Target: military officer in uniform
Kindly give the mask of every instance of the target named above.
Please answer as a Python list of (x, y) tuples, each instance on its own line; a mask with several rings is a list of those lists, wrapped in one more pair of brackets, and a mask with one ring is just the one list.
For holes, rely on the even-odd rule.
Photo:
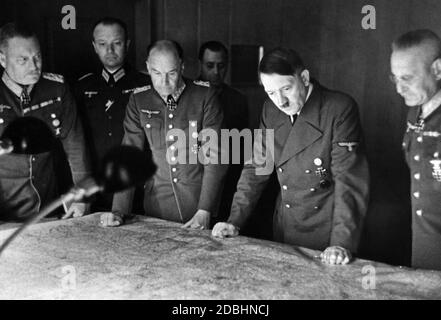
[[(102, 64), (102, 68), (97, 73), (88, 73), (80, 78), (76, 90), (76, 95), (84, 125), (86, 137), (92, 157), (92, 164), (95, 168), (109, 149), (121, 144), (124, 132), (122, 124), (130, 94), (138, 88), (148, 85), (150, 81), (148, 76), (131, 68), (125, 61), (130, 42), (128, 38), (127, 28), (124, 22), (115, 18), (108, 17), (97, 21), (93, 29), (93, 40), (92, 44), (97, 55)], [(93, 210), (104, 211), (110, 211), (112, 202), (112, 195), (104, 194), (99, 196), (93, 206)]]
[(406, 105), (410, 107), (407, 119), (407, 129), (404, 135), (403, 146), (405, 157), (411, 174), (412, 230), (412, 266), (418, 268), (436, 269), (441, 270), (441, 114), (441, 40), (435, 33), (429, 30), (415, 30), (404, 34), (394, 41), (392, 45), (391, 64), (392, 79), (396, 86), (397, 93), (403, 97)]
[[(281, 189), (273, 220), (274, 240), (323, 251), (321, 257), (324, 262), (330, 264), (345, 264), (350, 261), (352, 254), (356, 252), (368, 202), (368, 165), (361, 145), (362, 136), (356, 102), (346, 94), (329, 90), (310, 80), (309, 72), (304, 66), (301, 59), (295, 51), (285, 48), (277, 48), (265, 54), (259, 66), (260, 79), (269, 98), (263, 106), (260, 128), (264, 130), (274, 129), (274, 146), (266, 144), (263, 138), (260, 150), (269, 150), (270, 160), (276, 170)], [(227, 223), (222, 222), (215, 225), (211, 234), (216, 237), (235, 236), (253, 211), (261, 193), (270, 176), (270, 172), (264, 173), (256, 171), (259, 164), (255, 161), (244, 166), (234, 197), (230, 216)]]
[[(206, 131), (214, 132), (218, 137), (223, 117), (221, 109), (208, 83), (184, 80), (182, 76), (183, 68), (182, 48), (176, 43), (165, 39), (152, 44), (148, 51), (147, 68), (152, 80), (152, 85), (136, 90), (129, 100), (124, 125), (125, 134), (122, 143), (143, 148), (147, 148), (152, 152), (154, 161), (158, 167), (157, 174), (145, 184), (144, 202), (145, 214), (159, 218), (184, 223), (184, 227), (199, 228), (208, 228), (212, 214), (214, 214), (217, 208), (214, 198), (218, 197), (222, 185), (223, 167), (212, 160), (211, 152), (207, 155), (199, 135)], [(105, 226), (114, 226), (122, 224), (124, 215), (131, 212), (132, 190), (115, 194), (113, 202), (112, 213), (106, 213), (101, 216), (101, 223)], [(214, 155), (218, 155), (220, 149), (213, 147)], [(184, 137), (180, 141), (179, 132), (183, 132)]]
[[(61, 75), (41, 73), (42, 61), (39, 43), (34, 33), (27, 28), (10, 22), (2, 27), (0, 33), (0, 62), (4, 70), (0, 83), (0, 134), (2, 134), (6, 126), (17, 117), (29, 116), (41, 119), (51, 128), (63, 147), (68, 159), (74, 183), (78, 182), (89, 174), (89, 167), (85, 151), (82, 127), (77, 117), (76, 103)], [(0, 156), (0, 220), (23, 220), (38, 213), (41, 207), (58, 196), (56, 176), (54, 172), (56, 160), (55, 151), (31, 155), (7, 154)], [(88, 212), (88, 206), (84, 203), (66, 204), (67, 214), (77, 216)]]
[[(209, 41), (202, 44), (199, 50), (200, 71), (201, 70), (199, 79), (205, 81), (209, 82), (218, 95), (218, 99), (222, 107), (224, 116), (224, 128), (229, 130), (236, 129), (240, 131), (249, 127), (247, 98), (241, 93), (228, 85), (224, 82), (228, 68), (228, 52), (226, 47), (221, 43), (217, 41)], [(239, 153), (243, 154), (243, 144), (240, 150), (234, 150), (230, 147), (230, 160), (222, 195), (219, 212), (217, 219), (222, 221), (227, 218), (230, 211), (233, 197), (243, 166), (243, 161), (241, 158), (241, 163), (233, 163), (232, 153)]]

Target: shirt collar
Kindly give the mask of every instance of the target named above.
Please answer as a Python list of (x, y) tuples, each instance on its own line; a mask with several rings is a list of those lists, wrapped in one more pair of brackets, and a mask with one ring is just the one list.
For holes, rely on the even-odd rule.
[(105, 68), (103, 68), (101, 75), (108, 84), (110, 77), (111, 74), (113, 77), (115, 82), (117, 82), (118, 81), (126, 75), (124, 67), (122, 67), (116, 71), (113, 73), (112, 73)]
[[(7, 87), (18, 97), (20, 97), (22, 93), (23, 89), (23, 87), (10, 78), (6, 71), (4, 71), (2, 76), (2, 80)], [(34, 84), (30, 85), (25, 86), (27, 87), (28, 94), (30, 94), (34, 86)]]
[(439, 90), (429, 101), (422, 105), (421, 118), (424, 119), (426, 118), (436, 110), (441, 104), (441, 90)]

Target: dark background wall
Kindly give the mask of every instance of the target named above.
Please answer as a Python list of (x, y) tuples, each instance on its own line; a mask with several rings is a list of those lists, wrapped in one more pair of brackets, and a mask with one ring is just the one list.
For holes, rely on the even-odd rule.
[[(64, 74), (72, 81), (97, 65), (90, 43), (90, 29), (94, 21), (104, 15), (117, 16), (128, 23), (133, 45), (128, 59), (140, 69), (144, 69), (145, 49), (150, 41), (163, 38), (170, 38), (178, 41), (183, 45), (186, 56), (186, 76), (195, 78), (198, 74), (197, 50), (200, 44), (207, 40), (220, 40), (228, 46), (237, 45), (263, 46), (266, 50), (278, 45), (290, 46), (300, 52), (315, 78), (327, 87), (347, 92), (355, 98), (359, 105), (372, 176), (371, 189), (371, 202), (361, 245), (361, 256), (396, 264), (408, 264), (410, 248), (410, 213), (408, 173), (400, 149), (407, 111), (388, 80), (390, 44), (395, 37), (408, 30), (418, 28), (430, 28), (441, 35), (441, 2), (437, 0), (200, 0), (102, 0), (95, 1), (76, 0), (14, 0), (2, 0), (0, 14), (0, 24), (21, 17), (33, 23), (42, 40), (46, 70)], [(253, 126), (257, 125), (259, 113), (265, 96), (261, 88), (256, 84), (238, 87), (248, 96), (250, 107), (250, 119)], [(60, 23), (62, 18), (61, 9), (63, 5), (72, 5), (76, 8), (77, 30), (62, 30)], [(376, 30), (364, 30), (361, 25), (363, 5), (374, 5), (376, 12)]]

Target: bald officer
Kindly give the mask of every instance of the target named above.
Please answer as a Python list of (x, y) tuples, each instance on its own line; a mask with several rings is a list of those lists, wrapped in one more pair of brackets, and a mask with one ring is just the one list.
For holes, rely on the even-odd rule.
[[(41, 119), (51, 128), (61, 144), (68, 158), (74, 183), (78, 182), (89, 174), (89, 166), (86, 156), (82, 127), (77, 115), (76, 103), (61, 75), (41, 73), (42, 57), (38, 40), (33, 32), (27, 28), (13, 23), (9, 23), (1, 28), (0, 35), (0, 62), (4, 70), (0, 83), (0, 136), (9, 123), (18, 117), (29, 116)], [(59, 160), (55, 152), (48, 152), (34, 155), (18, 155), (14, 154), (2, 155), (0, 159), (0, 220), (23, 220), (38, 213), (43, 206), (58, 196), (57, 176), (55, 170), (55, 161)], [(88, 206), (84, 203), (74, 203), (66, 206), (69, 215), (81, 216), (88, 211)]]
[[(129, 97), (136, 89), (151, 84), (148, 76), (133, 69), (126, 62), (126, 57), (130, 42), (126, 25), (123, 21), (110, 17), (105, 17), (96, 22), (93, 31), (93, 38), (92, 45), (102, 65), (99, 71), (86, 74), (79, 79), (76, 90), (76, 94), (85, 129), (87, 139), (92, 156), (92, 163), (95, 168), (109, 149), (120, 144), (124, 133), (123, 122)], [(93, 206), (93, 210), (110, 211), (112, 202), (112, 195), (100, 195)]]
[[(273, 228), (274, 240), (323, 251), (321, 255), (323, 262), (330, 264), (346, 264), (357, 250), (364, 218), (367, 210), (369, 177), (367, 162), (361, 145), (362, 135), (356, 102), (346, 94), (329, 90), (323, 87), (319, 83), (311, 81), (309, 72), (296, 52), (286, 48), (277, 48), (265, 54), (259, 66), (260, 79), (269, 98), (265, 103), (262, 112), (260, 128), (265, 131), (269, 129), (274, 130), (274, 146), (262, 143), (262, 148), (271, 150), (269, 154), (277, 172), (277, 177), (281, 188), (273, 220)], [(235, 236), (251, 214), (270, 176), (270, 172), (263, 174), (256, 171), (258, 163), (246, 165), (242, 172), (233, 201), (231, 212), (227, 223), (217, 223), (211, 233), (216, 237)]]
[[(183, 78), (183, 55), (181, 47), (175, 42), (164, 40), (152, 44), (148, 51), (147, 68), (152, 80), (152, 87), (148, 86), (135, 91), (129, 102), (124, 123), (125, 134), (122, 143), (150, 150), (158, 169), (154, 177), (146, 183), (144, 191), (144, 208), (147, 215), (182, 223), (185, 227), (198, 228), (209, 228), (211, 215), (215, 213), (220, 192), (224, 173), (221, 166), (212, 161), (211, 152), (208, 158), (199, 138), (199, 134), (207, 130), (218, 136), (223, 118), (221, 109), (208, 83), (190, 81)], [(104, 226), (115, 226), (121, 224), (125, 215), (131, 211), (132, 191), (115, 194), (111, 213), (102, 214), (101, 221)], [(200, 158), (195, 162), (189, 162), (192, 155)], [(179, 132), (183, 133), (183, 143), (179, 143)], [(215, 157), (220, 150), (214, 147)]]
[(410, 107), (407, 119), (407, 129), (404, 136), (403, 146), (405, 157), (411, 173), (412, 231), (412, 267), (441, 270), (441, 128), (441, 84), (441, 40), (435, 33), (429, 30), (415, 30), (404, 34), (394, 41), (392, 45), (391, 64), (392, 79), (396, 87), (397, 93), (403, 97), (406, 105)]

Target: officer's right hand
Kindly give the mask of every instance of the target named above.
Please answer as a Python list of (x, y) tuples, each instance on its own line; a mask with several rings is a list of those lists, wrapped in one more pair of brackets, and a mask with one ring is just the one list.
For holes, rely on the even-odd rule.
[(233, 224), (222, 222), (218, 222), (213, 228), (212, 232), (212, 236), (221, 238), (228, 237), (234, 237), (239, 235), (239, 228), (235, 227)]
[(111, 212), (105, 212), (107, 213), (103, 213), (100, 217), (100, 225), (104, 227), (114, 227), (119, 226), (123, 224), (123, 219), (121, 215)]

